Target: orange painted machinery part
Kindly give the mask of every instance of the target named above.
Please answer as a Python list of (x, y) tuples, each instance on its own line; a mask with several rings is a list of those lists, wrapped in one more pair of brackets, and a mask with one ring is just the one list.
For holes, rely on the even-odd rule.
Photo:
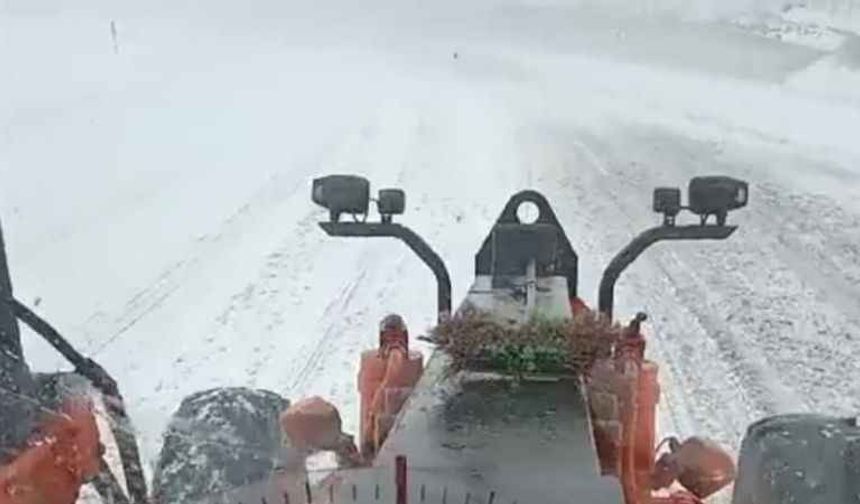
[(383, 349), (362, 352), (358, 381), (360, 397), (360, 448), (363, 455), (369, 457), (376, 453), (384, 441), (400, 410), (423, 372), (423, 357), (420, 352), (410, 351), (398, 345), (385, 350)]
[(623, 401), (620, 393), (626, 388), (622, 377), (617, 375), (611, 358), (596, 361), (591, 368), (587, 377), (587, 394), (594, 438), (598, 456), (599, 467), (601, 474), (621, 477), (621, 465), (622, 433), (621, 408)]
[(645, 504), (650, 502), (651, 488), (651, 474), (653, 466), (655, 409), (659, 392), (655, 391), (657, 368), (656, 364), (647, 361), (643, 362), (629, 355), (620, 357), (620, 362), (616, 362), (616, 369), (621, 375), (619, 380), (623, 387), (619, 396), (621, 400), (620, 409), (621, 437), (620, 455), (621, 465), (620, 477), (627, 504)]
[(654, 470), (654, 457), (656, 426), (656, 410), (660, 395), (658, 375), (659, 367), (654, 363), (644, 359), (645, 340), (640, 331), (640, 325), (645, 316), (640, 314), (633, 320), (616, 346), (614, 355), (595, 363), (588, 374), (586, 382), (595, 439), (602, 474), (619, 477), (627, 504), (649, 504), (657, 501), (652, 501), (652, 474)]
[(658, 365), (649, 361), (640, 361), (632, 355), (627, 354), (596, 362), (588, 376), (588, 393), (594, 432), (601, 472), (605, 474), (617, 476), (621, 482), (627, 504), (646, 504), (650, 502), (651, 488), (651, 476), (653, 471), (656, 422), (656, 407), (659, 400)]
[(286, 411), (281, 415), (280, 422), (283, 431), (296, 447), (313, 451), (336, 450), (343, 441), (342, 426), (342, 421), (338, 411), (334, 405), (317, 396), (313, 396), (293, 402)]
[(676, 454), (678, 462), (679, 472), (678, 480), (681, 485), (695, 495), (701, 498), (707, 498), (727, 486), (734, 480), (736, 473), (734, 461), (730, 455), (714, 442), (706, 439), (691, 437), (683, 442)]
[(654, 467), (654, 455), (656, 432), (656, 411), (660, 396), (660, 388), (658, 378), (659, 367), (655, 363), (645, 360), (639, 368), (638, 387), (636, 394), (636, 423), (633, 427), (635, 438), (633, 447), (634, 471), (633, 477), (636, 483), (637, 497), (643, 503), (647, 502), (651, 492), (651, 477)]
[(656, 464), (654, 487), (665, 487), (672, 483), (675, 479), (695, 496), (703, 499), (710, 496), (729, 485), (734, 479), (736, 475), (735, 465), (731, 455), (714, 442), (700, 437), (693, 437), (681, 442), (674, 438), (667, 438), (670, 450), (659, 458)]
[(47, 417), (19, 455), (8, 464), (0, 468), (0, 504), (75, 504), (82, 485), (99, 473), (102, 448), (91, 402), (83, 397), (66, 400), (59, 413)]
[(619, 475), (627, 504), (640, 504), (640, 493), (636, 485), (635, 475), (637, 471), (635, 466), (636, 438), (636, 430), (638, 412), (637, 403), (638, 379), (638, 363), (626, 356), (616, 362), (616, 370), (619, 374), (619, 381), (623, 388), (619, 389), (620, 407), (621, 441), (619, 459), (621, 464), (621, 470)]
[(578, 297), (573, 297), (575, 298), (571, 298), (570, 303), (572, 313), (574, 316), (585, 312), (589, 312), (590, 308), (586, 305), (587, 304)]

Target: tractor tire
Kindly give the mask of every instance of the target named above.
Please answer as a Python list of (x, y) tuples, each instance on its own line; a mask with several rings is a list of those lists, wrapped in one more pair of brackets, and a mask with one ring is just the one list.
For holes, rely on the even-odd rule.
[(242, 486), (266, 480), (274, 470), (285, 465), (289, 456), (283, 442), (279, 421), (280, 415), (289, 405), (289, 401), (272, 392), (242, 388), (218, 388), (193, 394), (183, 400), (168, 426), (154, 476), (153, 487), (154, 502), (158, 504), (178, 504), (204, 500)]
[(742, 443), (739, 459), (738, 476), (734, 490), (732, 504), (860, 504), (860, 431), (854, 418), (838, 418), (807, 414), (794, 414), (771, 417), (751, 425)]

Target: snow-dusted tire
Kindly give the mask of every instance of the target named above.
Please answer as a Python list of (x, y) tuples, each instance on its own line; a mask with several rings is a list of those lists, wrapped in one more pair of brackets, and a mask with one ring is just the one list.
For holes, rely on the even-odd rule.
[(263, 480), (282, 462), (283, 446), (279, 419), (280, 413), (288, 407), (289, 401), (272, 392), (242, 388), (218, 388), (197, 393), (185, 398), (168, 426), (154, 476), (153, 491), (156, 504), (176, 504), (192, 502), (242, 486)]
[(767, 418), (750, 426), (741, 447), (737, 479), (732, 504), (856, 504), (860, 490), (860, 431), (854, 418), (838, 418), (809, 414), (792, 414)]

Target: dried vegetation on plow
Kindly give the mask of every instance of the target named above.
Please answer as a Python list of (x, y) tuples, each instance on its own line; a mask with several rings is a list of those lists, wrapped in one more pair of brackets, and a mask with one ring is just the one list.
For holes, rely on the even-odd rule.
[(611, 355), (615, 344), (622, 336), (623, 328), (597, 313), (586, 312), (575, 315), (572, 319), (552, 319), (536, 316), (523, 324), (503, 321), (486, 312), (468, 307), (433, 328), (428, 339), (451, 358), (449, 371), (474, 370), (497, 371), (519, 376), (526, 374), (557, 373), (583, 374), (597, 358)]

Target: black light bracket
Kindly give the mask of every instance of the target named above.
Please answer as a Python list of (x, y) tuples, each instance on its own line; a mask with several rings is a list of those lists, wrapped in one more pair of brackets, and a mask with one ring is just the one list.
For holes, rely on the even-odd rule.
[(615, 284), (622, 272), (642, 254), (648, 247), (660, 241), (671, 240), (720, 240), (728, 238), (736, 230), (738, 226), (702, 225), (687, 225), (683, 226), (667, 225), (662, 225), (647, 230), (636, 237), (614, 257), (604, 271), (600, 284), (598, 306), (599, 311), (611, 319), (613, 315), (614, 295)]
[[(645, 231), (636, 237), (614, 257), (604, 271), (599, 287), (598, 300), (598, 310), (611, 320), (613, 315), (615, 285), (622, 272), (642, 254), (648, 247), (660, 241), (673, 240), (725, 240), (737, 230), (737, 226), (726, 224), (727, 215), (729, 211), (747, 206), (748, 198), (748, 184), (744, 181), (722, 176), (694, 177), (689, 184), (689, 204), (685, 206), (681, 205), (681, 189), (661, 187), (654, 190), (653, 201), (653, 211), (663, 214), (663, 224)], [(683, 209), (698, 215), (699, 225), (676, 225), (676, 218)], [(708, 224), (708, 218), (712, 215), (716, 217), (716, 224)]]
[(336, 237), (391, 237), (400, 239), (432, 270), (437, 282), (437, 294), (438, 320), (442, 322), (451, 312), (451, 282), (447, 268), (439, 256), (422, 238), (409, 228), (396, 223), (386, 222), (375, 223), (347, 222), (320, 222), (320, 226), (328, 235)]
[[(375, 200), (380, 216), (381, 222), (340, 222), (336, 219), (318, 224), (330, 237), (382, 237), (397, 238), (406, 244), (432, 271), (437, 283), (437, 320), (441, 322), (451, 314), (451, 281), (447, 268), (440, 256), (415, 232), (406, 226), (393, 222), (393, 216), (401, 214), (405, 211), (405, 193), (399, 189), (384, 189), (379, 191), (379, 197)], [(339, 185), (338, 190), (342, 193), (352, 193), (361, 195), (369, 184), (365, 179), (355, 177), (350, 180), (343, 176), (331, 176), (314, 180), (312, 194), (335, 193), (327, 187), (334, 179)], [(314, 201), (330, 211), (330, 216), (335, 214), (332, 208), (339, 209), (340, 201), (327, 201), (323, 198), (314, 197)]]

